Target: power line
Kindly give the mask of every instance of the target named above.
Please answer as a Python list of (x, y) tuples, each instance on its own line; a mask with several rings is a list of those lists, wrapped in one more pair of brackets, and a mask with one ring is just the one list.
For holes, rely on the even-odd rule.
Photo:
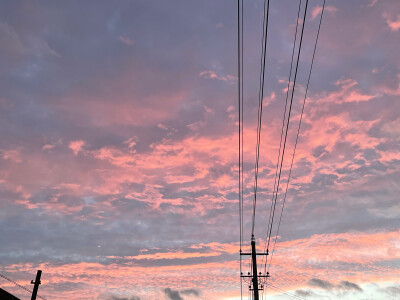
[[(1, 277), (12, 283), (18, 287), (26, 291), (27, 292), (32, 293), (32, 291), (25, 287), (19, 284), (13, 280), (2, 274), (0, 274), (0, 278)], [(47, 299), (41, 296), (37, 295), (37, 297), (43, 299), (43, 300), (47, 300)]]
[(276, 234), (274, 244), (268, 269), (268, 272), (272, 263), (272, 259), (275, 249), (276, 243), (279, 232), (280, 227), (284, 208), (287, 195), (288, 188), (291, 176), (294, 159), (297, 147), (300, 130), (305, 106), (306, 99), (307, 97), (310, 80), (314, 62), (317, 45), (324, 12), (325, 4), (325, 0), (323, 2), (321, 14), (319, 22), (317, 34), (313, 52), (311, 64), (306, 87), (305, 94), (303, 101), (302, 109), (298, 127), (294, 148), (289, 171), (288, 178), (286, 185), (280, 217)]
[[(291, 81), (299, 21), (302, 0), (299, 0), (299, 5), (296, 22), (296, 27), (292, 52), (288, 83), (281, 132), (277, 163), (275, 171), (274, 187), (271, 202), (271, 207), (267, 233), (266, 246), (266, 254), (268, 254), (271, 240), (277, 201), (278, 196), (287, 141), (297, 77), (306, 20), (308, 4), (307, 0), (305, 5), (295, 70), (291, 93), (289, 109), (287, 110)], [(266, 55), (268, 36), (269, 10), (270, 1), (264, 0), (263, 34), (260, 75), (260, 82), (258, 107), (256, 157), (255, 166), (253, 207), (252, 218), (252, 230), (251, 228), (253, 264), (255, 263), (255, 255), (259, 255), (255, 252), (254, 242), (255, 216), (256, 210), (258, 182), (259, 163), (261, 139), (262, 119), (265, 78)], [(239, 141), (238, 145), (239, 149), (239, 197), (240, 231), (240, 251), (242, 255), (243, 235), (243, 191), (244, 187), (243, 174), (243, 102), (243, 1), (238, 0), (238, 75), (239, 79), (238, 83), (239, 119)], [(316, 50), (325, 4), (324, 0), (310, 68), (298, 129), (287, 182), (277, 230), (275, 237), (272, 253), (268, 268), (269, 271), (272, 262), (272, 258), (275, 248), (280, 227), (290, 179), (303, 116)], [(299, 299), (305, 299), (301, 297), (287, 292), (269, 284), (267, 285), (273, 289), (280, 291), (289, 296)], [(257, 269), (255, 264), (253, 277), (254, 281), (253, 285), (254, 291), (258, 291), (257, 274)], [(286, 124), (283, 146), (282, 147), (283, 133)], [(240, 259), (240, 270), (242, 270), (242, 259)], [(265, 290), (261, 288), (263, 299)], [(258, 292), (253, 295), (258, 299)], [(242, 280), (241, 282), (241, 298), (242, 296)], [(265, 267), (266, 269), (267, 260), (265, 260)], [(269, 272), (266, 272), (266, 280)]]
[[(292, 51), (290, 67), (288, 82), (286, 94), (285, 104), (283, 116), (282, 121), (281, 133), (280, 138), (280, 143), (278, 153), (278, 158), (277, 160), (275, 174), (273, 192), (271, 202), (270, 214), (269, 218), (268, 227), (266, 228), (269, 228), (271, 220), (273, 205), (274, 194), (275, 194), (276, 183), (278, 172), (278, 168), (281, 157), (280, 155), (281, 153), (281, 149), (283, 136), (284, 128), (286, 117), (287, 106), (288, 102), (290, 86), (291, 76), (292, 78), (292, 72), (294, 57), (295, 49), (297, 38), (297, 36), (299, 21), (300, 12), (302, 0), (299, 0), (298, 13), (297, 11), (296, 25), (293, 44)], [(265, 242), (264, 249), (264, 253), (266, 249), (267, 240)], [(267, 262), (267, 257), (265, 260), (265, 269)]]
[(30, 293), (32, 293), (32, 291), (25, 287), (19, 284), (13, 280), (9, 278), (4, 275), (0, 274), (0, 278), (1, 277), (7, 280), (15, 285), (20, 288)]
[(240, 54), (241, 50), (240, 49), (240, 0), (237, 1), (238, 7), (237, 6), (238, 36), (238, 138), (238, 151), (239, 155), (238, 158), (238, 173), (239, 181), (238, 179), (239, 186), (238, 184), (239, 194), (238, 192), (239, 198), (239, 212), (240, 234), (240, 248), (241, 250), (242, 242), (242, 230), (241, 207), (241, 75)]
[(292, 297), (296, 299), (303, 300), (307, 300), (304, 298), (299, 296), (288, 292), (282, 289), (277, 287), (278, 286), (274, 286), (270, 284), (268, 284), (269, 287), (286, 295)]
[(306, 0), (301, 33), (298, 51), (295, 71), (292, 90), (290, 103), (287, 121), (286, 125), (285, 136), (283, 147), (279, 173), (277, 183), (276, 191), (275, 196), (273, 202), (273, 211), (268, 235), (267, 252), (269, 248), (272, 230), (273, 220), (274, 220), (276, 204), (277, 200), (277, 196), (279, 189), (280, 180), (282, 171), (283, 162), (286, 146), (288, 132), (293, 101), (294, 93), (297, 77), (299, 61), (300, 57), (303, 38), (304, 33), (304, 29), (306, 21), (306, 17), (308, 4), (308, 0)]
[[(239, 212), (240, 234), (240, 252), (242, 252), (243, 234), (243, 0), (237, 0), (237, 8), (238, 40), (238, 97), (239, 129), (239, 142), (238, 140), (239, 156), (238, 162), (239, 168), (238, 176), (239, 186)], [(241, 300), (243, 295), (242, 281), (242, 277), (240, 277), (241, 293)], [(242, 274), (242, 259), (240, 254), (240, 274)]]
[[(257, 198), (258, 176), (259, 158), (259, 154), (261, 134), (262, 112), (264, 92), (265, 72), (266, 53), (268, 36), (269, 11), (270, 1), (264, 0), (264, 9), (263, 32), (262, 57), (260, 75), (259, 103), (258, 108), (257, 136), (256, 155), (255, 172), (254, 189), (253, 210), (252, 223), (252, 227), (251, 236), (254, 236), (255, 219), (256, 205)], [(266, 1), (267, 3), (267, 9), (265, 10)]]

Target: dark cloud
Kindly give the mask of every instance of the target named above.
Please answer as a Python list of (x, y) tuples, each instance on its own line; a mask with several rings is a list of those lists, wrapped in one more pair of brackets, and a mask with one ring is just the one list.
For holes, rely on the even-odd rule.
[(295, 294), (301, 297), (311, 297), (316, 295), (313, 291), (309, 290), (297, 290), (296, 289)]
[(324, 148), (327, 146), (323, 145), (321, 145), (317, 147), (312, 150), (312, 155), (317, 158), (321, 156), (325, 153), (327, 153), (326, 149)]
[(398, 296), (400, 296), (400, 285), (392, 285), (394, 286), (389, 286), (385, 288), (383, 288), (383, 291), (388, 294), (395, 297)]
[(183, 300), (183, 298), (181, 296), (179, 291), (170, 289), (171, 288), (165, 288), (164, 291), (165, 294), (169, 299), (174, 300)]
[(355, 291), (362, 292), (363, 290), (360, 286), (356, 284), (349, 281), (341, 281), (339, 284), (335, 285), (327, 281), (316, 278), (311, 278), (313, 279), (309, 280), (308, 285), (320, 288), (326, 290), (330, 291), (335, 290), (344, 292)]
[(341, 281), (339, 285), (338, 286), (341, 290), (348, 291), (358, 291), (360, 292), (364, 290), (358, 285), (354, 283), (347, 281)]
[(179, 291), (178, 290), (174, 290), (170, 288), (165, 288), (164, 291), (165, 295), (170, 298), (168, 299), (175, 300), (181, 300), (185, 299), (180, 295), (192, 295), (197, 297), (200, 295), (200, 291), (196, 289), (187, 289)]
[(374, 149), (365, 149), (363, 155), (366, 160), (373, 160), (378, 159), (382, 156)]
[(330, 283), (331, 282), (325, 281), (317, 278), (313, 278), (307, 282), (311, 286), (317, 287), (320, 288), (327, 290), (331, 290), (336, 286)]
[(181, 294), (187, 295), (191, 295), (198, 296), (200, 295), (200, 291), (196, 289), (185, 289), (187, 290), (183, 290), (182, 289)]

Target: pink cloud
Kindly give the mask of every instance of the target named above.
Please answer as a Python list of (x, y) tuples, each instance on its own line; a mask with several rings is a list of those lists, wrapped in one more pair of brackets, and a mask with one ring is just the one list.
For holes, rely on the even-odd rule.
[(21, 154), (19, 150), (18, 149), (8, 150), (4, 150), (0, 149), (0, 154), (1, 154), (3, 159), (6, 160), (10, 160), (17, 163), (22, 162)]
[(43, 146), (42, 149), (43, 150), (49, 150), (54, 148), (56, 146), (49, 144), (47, 144)]
[[(121, 91), (118, 83), (114, 84), (109, 82), (105, 84), (108, 90), (102, 95), (88, 95), (79, 92), (62, 99), (58, 103), (54, 104), (56, 109), (63, 113), (67, 117), (79, 122), (92, 126), (101, 127), (116, 125), (153, 125), (174, 118), (178, 112), (179, 108), (178, 104), (184, 100), (186, 96), (186, 91), (181, 91), (174, 93), (165, 92), (159, 96), (155, 90), (153, 94), (142, 96), (137, 96), (133, 91), (130, 95), (128, 91)], [(109, 101), (111, 99), (104, 95), (109, 93), (113, 100)]]
[[(153, 102), (151, 100), (143, 101), (143, 105), (137, 106), (131, 104), (133, 103), (114, 103), (93, 99), (86, 99), (78, 111), (75, 110), (72, 105), (58, 106), (71, 115), (79, 116), (80, 114), (83, 120), (88, 120), (92, 126), (101, 126), (101, 127), (113, 125), (130, 125), (157, 124), (161, 121), (167, 120), (173, 117), (174, 113), (169, 110), (160, 107), (156, 109), (147, 104), (147, 101)], [(164, 102), (159, 97), (156, 101), (160, 101), (161, 106), (165, 106), (163, 103), (170, 102), (179, 102), (184, 98), (184, 94), (178, 94), (169, 99), (164, 99)]]
[(392, 31), (396, 31), (400, 29), (400, 15), (394, 18), (389, 17), (387, 14), (384, 14), (384, 17), (388, 26)]
[(141, 260), (142, 259), (147, 260), (168, 259), (185, 259), (190, 258), (205, 257), (209, 257), (218, 256), (222, 254), (219, 252), (204, 252), (206, 253), (198, 252), (190, 252), (176, 251), (174, 252), (164, 252), (149, 254), (142, 254), (135, 256), (130, 257), (127, 259), (137, 259)]
[(81, 140), (77, 140), (75, 141), (71, 141), (69, 144), (68, 148), (72, 150), (75, 156), (79, 154), (83, 149), (83, 147), (85, 144), (85, 142)]
[(132, 149), (133, 148), (136, 146), (138, 139), (137, 137), (133, 137), (131, 138), (130, 138), (123, 142), (124, 144), (128, 145), (128, 147)]
[(219, 75), (215, 72), (211, 70), (208, 70), (200, 72), (199, 76), (208, 79), (215, 79), (227, 82), (233, 82), (237, 80), (237, 77), (236, 77), (232, 75), (227, 75), (223, 76)]
[(127, 37), (121, 36), (118, 37), (118, 38), (122, 43), (126, 45), (131, 46), (134, 44), (134, 41)]
[(263, 104), (264, 107), (268, 107), (275, 99), (276, 101), (276, 94), (274, 92), (270, 92), (272, 93), (268, 96), (264, 97)]
[[(311, 20), (314, 20), (322, 11), (322, 6), (316, 6), (312, 9), (311, 16)], [(336, 7), (332, 6), (326, 6), (325, 8), (325, 12), (327, 12), (334, 13), (338, 11), (338, 9)]]
[(371, 7), (372, 7), (379, 1), (377, 0), (372, 0), (368, 6)]
[[(190, 90), (178, 80), (171, 79), (169, 71), (150, 68), (141, 61), (136, 62), (128, 61), (117, 77), (108, 77), (103, 74), (98, 74), (96, 78), (92, 78), (95, 85), (88, 89), (80, 86), (57, 99), (47, 104), (66, 121), (85, 127), (98, 127), (123, 126), (130, 125), (143, 127), (156, 125), (174, 119), (179, 113), (182, 108), (181, 103), (186, 100)], [(159, 80), (157, 85), (150, 85), (154, 80)]]
[(166, 131), (168, 131), (168, 127), (161, 123), (157, 125), (157, 127)]
[[(63, 228), (82, 229), (75, 237), (78, 241), (72, 250), (57, 252), (55, 262), (41, 265), (23, 264), (5, 266), (11, 274), (27, 273), (39, 267), (45, 270), (41, 290), (50, 299), (101, 298), (111, 291), (139, 293), (142, 299), (164, 299), (159, 286), (204, 288), (202, 299), (238, 298), (238, 247), (237, 243), (209, 242), (221, 237), (225, 240), (235, 240), (237, 205), (237, 103), (232, 97), (236, 89), (219, 89), (218, 84), (228, 86), (238, 79), (223, 71), (227, 60), (220, 60), (220, 65), (199, 73), (194, 79), (186, 75), (205, 62), (190, 59), (200, 48), (192, 48), (192, 40), (178, 34), (177, 40), (162, 39), (161, 49), (144, 42), (146, 57), (121, 55), (106, 53), (113, 63), (102, 65), (101, 53), (78, 66), (86, 69), (82, 76), (62, 85), (73, 89), (62, 95), (49, 91), (49, 98), (32, 95), (39, 105), (30, 110), (20, 101), (0, 100), (0, 108), (10, 107), (27, 118), (17, 125), (18, 114), (11, 113), (1, 121), (11, 125), (10, 136), (4, 139), (4, 151), (0, 153), (0, 185), (3, 198), (0, 204), (8, 217), (26, 216), (27, 224), (38, 216), (44, 221), (34, 224), (44, 230), (46, 222), (62, 224), (43, 232), (45, 260), (52, 261), (51, 251), (63, 245), (52, 236), (64, 237)], [(328, 18), (324, 22), (317, 59), (330, 61), (317, 68), (330, 78), (349, 76), (331, 85), (323, 78), (317, 78), (308, 100), (298, 146), (287, 209), (283, 222), (291, 235), (281, 232), (284, 238), (328, 230), (311, 219), (299, 227), (286, 223), (306, 209), (318, 212), (322, 222), (334, 222), (328, 217), (334, 214), (337, 223), (327, 229), (342, 230), (353, 228), (381, 230), (397, 217), (400, 209), (396, 201), (397, 164), (400, 121), (395, 115), (400, 88), (395, 84), (395, 47), (387, 47), (386, 35), (393, 36), (399, 32), (394, 15), (388, 21), (371, 18), (372, 12), (384, 5), (379, 2), (372, 10), (366, 6), (377, 1), (367, 1), (359, 7), (351, 5), (339, 9), (327, 6)], [(350, 265), (342, 276), (360, 282), (399, 279), (399, 271), (387, 272), (387, 261), (399, 258), (399, 232), (321, 234), (279, 243), (273, 266), (273, 280), (290, 289), (306, 286), (309, 277), (338, 278), (333, 266)], [(267, 108), (262, 126), (260, 173), (260, 201), (264, 204), (272, 186), (281, 122), (279, 87), (272, 85), (263, 103)], [(245, 130), (245, 195), (251, 200), (256, 134), (256, 113), (250, 96), (246, 105)], [(135, 41), (115, 34), (114, 45), (120, 51), (131, 49)], [(284, 171), (286, 176), (296, 135), (289, 131)], [(337, 176), (330, 185), (319, 189), (313, 181), (318, 176)], [(299, 120), (299, 101), (295, 99), (290, 130), (295, 129)], [(370, 223), (352, 214), (360, 208), (375, 218)], [(378, 82), (385, 80), (390, 88), (376, 90), (371, 77)], [(57, 59), (47, 44), (37, 47), (51, 55), (45, 59)], [(316, 21), (321, 14), (321, 7), (314, 7), (310, 17)], [(56, 292), (54, 287), (72, 284), (65, 293)], [(372, 204), (378, 189), (384, 191), (378, 204)], [(367, 69), (376, 69), (374, 76), (365, 72), (364, 60), (369, 62)], [(29, 258), (30, 251), (23, 261), (42, 259), (35, 253)], [(220, 256), (220, 263), (208, 263), (212, 256)], [(170, 249), (149, 249), (154, 242), (157, 248), (167, 244)], [(386, 60), (394, 62), (383, 70), (379, 70)], [(350, 202), (353, 206), (347, 214), (342, 211)], [(366, 159), (366, 149), (377, 154)], [(379, 166), (370, 173), (368, 169), (374, 162)], [(375, 49), (377, 38), (385, 48)], [(53, 137), (62, 137), (65, 142), (55, 143)], [(146, 254), (136, 249), (150, 247)], [(277, 43), (277, 47), (286, 47), (288, 43)], [(91, 261), (78, 264), (65, 262), (78, 261)], [(8, 261), (19, 261), (11, 254)], [(220, 20), (213, 20), (207, 24), (215, 25)], [(13, 44), (9, 35), (5, 44)], [(26, 125), (41, 122), (30, 129)], [(50, 65), (44, 63), (42, 72)]]
[[(128, 260), (133, 259), (149, 260), (158, 259), (169, 261), (176, 258), (181, 259), (188, 259), (198, 257), (207, 258), (224, 252), (238, 255), (238, 244), (228, 244), (210, 243), (208, 244), (195, 244), (190, 248), (195, 249), (209, 248), (212, 252), (186, 252), (180, 251), (150, 254), (142, 254), (130, 257), (108, 256), (98, 256), (98, 260), (128, 259), (125, 264), (109, 263), (105, 265), (98, 262), (86, 262), (63, 264), (56, 264), (46, 263), (35, 266), (23, 263), (5, 266), (4, 270), (10, 277), (14, 278), (23, 273), (30, 273), (37, 268), (44, 270), (40, 294), (50, 299), (70, 299), (79, 294), (81, 298), (100, 297), (114, 288), (123, 291), (132, 291), (132, 285), (138, 296), (149, 297), (149, 292), (159, 299), (163, 299), (162, 293), (157, 297), (157, 291), (154, 287), (166, 286), (177, 289), (184, 287), (201, 289), (203, 298), (231, 299), (240, 296), (237, 276), (239, 271), (237, 257), (218, 263), (211, 262), (180, 264), (172, 264), (165, 266), (151, 266), (145, 267)], [(360, 283), (374, 282), (378, 284), (397, 280), (400, 272), (395, 269), (388, 273), (385, 264), (378, 263), (400, 258), (400, 248), (399, 231), (392, 232), (362, 233), (357, 232), (351, 233), (327, 234), (315, 235), (310, 238), (293, 240), (279, 243), (273, 259), (270, 271), (272, 284), (277, 285), (286, 290), (293, 290), (306, 287), (309, 280), (314, 277), (330, 281), (337, 277), (337, 269), (330, 266), (349, 263), (358, 267), (343, 275), (339, 279)], [(52, 287), (62, 283), (80, 283), (73, 290), (60, 293)], [(247, 264), (243, 264), (243, 271), (247, 272)], [(259, 239), (257, 246), (263, 245)], [(23, 285), (24, 281), (16, 280)], [(105, 287), (104, 280), (109, 283)], [(218, 293), (213, 289), (220, 289)]]
[(356, 80), (347, 78), (348, 79), (340, 79), (334, 84), (340, 88), (336, 92), (327, 93), (319, 95), (319, 99), (312, 101), (325, 102), (341, 103), (356, 102), (360, 102), (369, 101), (377, 96), (374, 94), (368, 94), (361, 92), (358, 88), (358, 83)]

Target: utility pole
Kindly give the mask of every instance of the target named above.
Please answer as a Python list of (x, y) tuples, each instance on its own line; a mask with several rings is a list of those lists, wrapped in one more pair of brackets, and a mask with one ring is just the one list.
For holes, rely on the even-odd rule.
[(264, 276), (260, 271), (258, 274), (257, 269), (257, 255), (268, 255), (268, 251), (265, 253), (257, 253), (256, 250), (256, 244), (255, 240), (254, 235), (252, 235), (251, 240), (251, 253), (242, 253), (241, 251), (240, 255), (247, 255), (251, 256), (252, 262), (252, 276), (249, 271), (247, 275), (240, 274), (242, 278), (251, 278), (251, 284), (249, 285), (249, 289), (253, 291), (253, 299), (255, 300), (259, 300), (259, 291), (263, 289), (263, 285), (259, 286), (258, 278), (266, 278), (270, 277), (268, 272)]
[(31, 300), (36, 300), (38, 290), (39, 286), (41, 283), (41, 281), (40, 280), (42, 271), (38, 269), (35, 281), (31, 280), (31, 284), (34, 284), (34, 286), (32, 294)]
[(254, 236), (252, 236), (251, 241), (252, 256), (253, 276), (252, 280), (253, 284), (254, 294), (254, 300), (259, 300), (258, 280), (257, 267), (257, 258), (256, 253), (255, 240)]

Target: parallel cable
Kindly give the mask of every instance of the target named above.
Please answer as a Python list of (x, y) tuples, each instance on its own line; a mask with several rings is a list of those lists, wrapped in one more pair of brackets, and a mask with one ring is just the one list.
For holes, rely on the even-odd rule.
[[(244, 35), (244, 23), (243, 19), (244, 11), (244, 0), (241, 0), (241, 16), (240, 21), (241, 25), (241, 29), (240, 50), (241, 48), (240, 55), (241, 77), (241, 96), (240, 94), (241, 100), (241, 133), (240, 131), (241, 139), (241, 145), (239, 145), (241, 149), (241, 178), (238, 179), (241, 181), (241, 217), (242, 221), (241, 224), (242, 244), (243, 242), (243, 227), (244, 227), (243, 223), (244, 206), (243, 201), (244, 197), (244, 177), (243, 173), (244, 167), (244, 129), (244, 119), (243, 121), (244, 115), (244, 70), (243, 66), (244, 62), (244, 41), (243, 43)], [(242, 285), (241, 288), (242, 290)]]
[(254, 192), (253, 205), (252, 226), (252, 237), (253, 235), (253, 231), (255, 220), (255, 216), (257, 192), (257, 185), (258, 169), (257, 158), (259, 143), (258, 135), (259, 129), (260, 106), (260, 95), (262, 80), (263, 65), (264, 49), (265, 29), (265, 25), (266, 11), (265, 13), (266, 0), (264, 0), (263, 17), (263, 22), (262, 31), (263, 29), (262, 38), (262, 44), (261, 59), (260, 76), (259, 99), (258, 103), (257, 120), (257, 132), (256, 153), (256, 158), (254, 170)]
[(281, 212), (277, 230), (273, 247), (269, 264), (268, 271), (269, 271), (272, 261), (273, 256), (280, 227), (284, 208), (286, 200), (288, 188), (291, 176), (293, 164), (297, 147), (300, 130), (302, 122), (305, 105), (306, 99), (307, 97), (310, 80), (313, 67), (315, 56), (320, 30), (325, 7), (325, 0), (323, 0), (323, 4), (320, 18), (319, 23), (316, 39), (313, 52), (311, 64), (306, 87), (305, 94), (303, 101), (302, 109), (299, 122), (295, 143), (291, 161), (291, 163), (285, 190)]
[[(302, 28), (299, 45), (297, 56), (296, 66), (295, 71), (293, 85), (292, 89), (291, 98), (286, 126), (285, 136), (282, 153), (282, 157), (281, 161), (277, 184), (276, 191), (279, 191), (280, 180), (282, 171), (283, 162), (286, 146), (288, 132), (293, 101), (295, 87), (297, 78), (298, 68), (300, 58), (302, 42), (303, 41), (304, 29), (306, 21), (307, 10), (308, 6), (308, 0), (306, 0), (305, 8), (304, 12)], [(270, 243), (271, 238), (273, 221), (274, 219), (278, 192), (276, 192), (273, 205), (273, 212), (271, 220), (271, 224), (269, 230), (268, 236), (267, 251), (268, 251)]]
[(241, 191), (241, 195), (242, 203), (241, 201), (242, 223), (242, 243), (243, 241), (243, 217), (244, 211), (243, 207), (244, 183), (244, 177), (243, 173), (244, 167), (244, 66), (243, 68), (244, 62), (244, 41), (243, 43), (244, 37), (244, 0), (242, 0), (241, 3), (241, 9), (242, 13), (241, 18), (241, 71), (242, 78), (241, 83), (241, 103), (242, 101), (241, 110), (241, 150), (242, 155), (241, 166), (241, 187), (242, 187)]
[(304, 298), (299, 296), (288, 292), (282, 289), (277, 287), (270, 284), (268, 284), (269, 288), (271, 288), (284, 294), (293, 298), (301, 300), (307, 300)]
[[(281, 153), (282, 142), (285, 122), (286, 120), (286, 114), (289, 95), (291, 78), (292, 77), (292, 73), (294, 57), (295, 50), (296, 46), (297, 36), (299, 21), (300, 12), (302, 0), (299, 0), (299, 4), (298, 9), (296, 21), (296, 26), (293, 43), (291, 59), (289, 75), (287, 88), (286, 95), (284, 111), (282, 121), (281, 133), (280, 138), (280, 143), (278, 153), (278, 157), (276, 165), (274, 183), (273, 192), (271, 202), (270, 215), (268, 224), (267, 228), (269, 228), (271, 220), (272, 215), (273, 201), (275, 193), (276, 183), (278, 172), (278, 168), (281, 157), (280, 155)], [(265, 253), (267, 241), (266, 239), (264, 246), (264, 253)], [(265, 258), (265, 269), (267, 262), (267, 258)], [(263, 259), (264, 261), (264, 256)]]
[[(1, 277), (12, 283), (18, 287), (30, 293), (32, 293), (32, 291), (25, 287), (19, 284), (13, 280), (2, 274), (0, 274), (0, 278)], [(37, 295), (37, 297), (41, 299), (45, 300), (47, 299), (41, 296)]]
[[(261, 135), (262, 112), (263, 104), (264, 91), (265, 73), (266, 51), (267, 50), (268, 30), (269, 12), (270, 0), (264, 0), (264, 9), (263, 32), (262, 54), (261, 61), (260, 79), (259, 100), (258, 111), (257, 134), (256, 157), (255, 169), (254, 190), (253, 206), (252, 225), (251, 237), (254, 237), (255, 217), (257, 196), (258, 180), (259, 158), (259, 154)], [(267, 9), (265, 10), (266, 1), (267, 3)]]
[(239, 194), (239, 213), (240, 233), (240, 249), (241, 251), (242, 243), (242, 223), (241, 204), (242, 200), (241, 199), (241, 189), (242, 191), (241, 182), (241, 127), (241, 73), (241, 69), (240, 54), (241, 50), (240, 45), (240, 0), (237, 1), (238, 6), (237, 9), (238, 9), (237, 13), (239, 14), (237, 15), (238, 21), (238, 151), (239, 155), (238, 158), (238, 183), (239, 183), (238, 187), (239, 191), (238, 196)]
[[(243, 235), (243, 90), (242, 92), (243, 84), (242, 75), (243, 63), (243, 0), (238, 0), (237, 3), (238, 41), (238, 95), (239, 129), (238, 127), (239, 133), (238, 147), (239, 149), (239, 159), (238, 164), (239, 170), (238, 174), (239, 188), (239, 212), (240, 234), (240, 254), (242, 253)], [(242, 278), (240, 276), (241, 293), (241, 300), (243, 295)], [(242, 259), (241, 255), (240, 256), (240, 275), (242, 274)]]

